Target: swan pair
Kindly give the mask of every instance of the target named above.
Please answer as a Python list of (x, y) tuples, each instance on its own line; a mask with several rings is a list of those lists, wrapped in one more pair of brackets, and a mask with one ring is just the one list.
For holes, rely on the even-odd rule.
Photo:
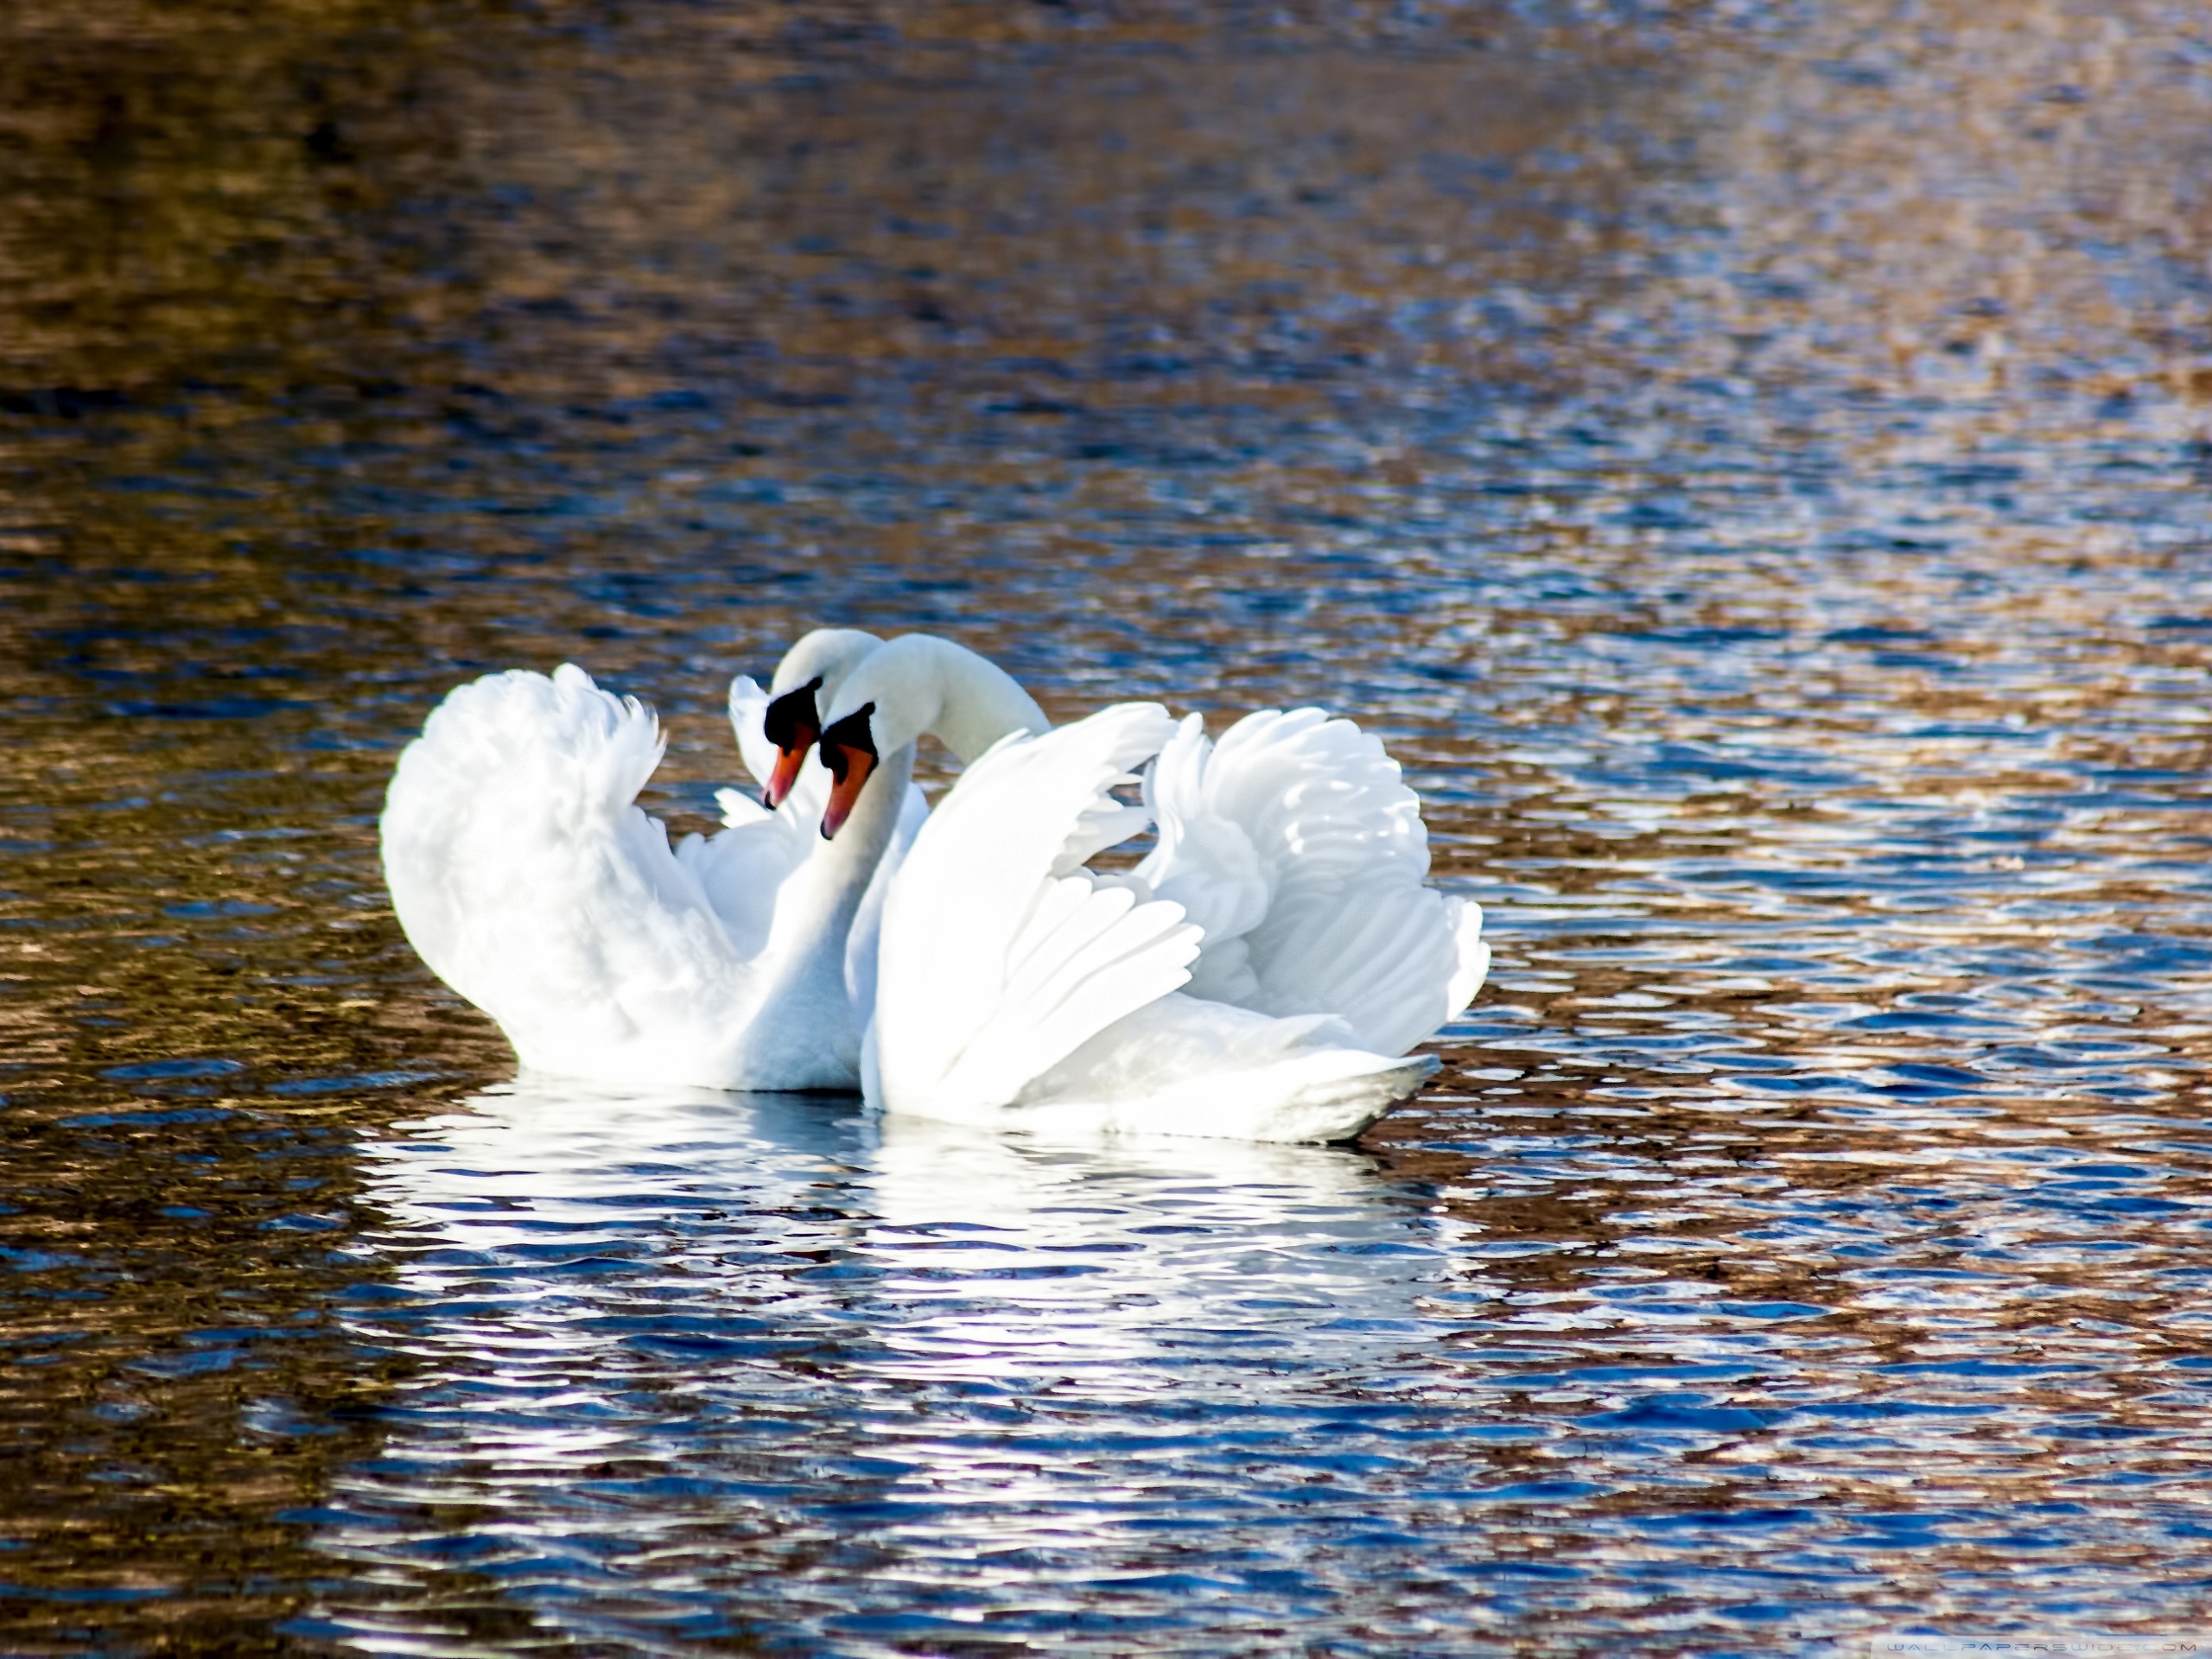
[[(1376, 740), (1314, 709), (1249, 715), (1217, 742), (1154, 702), (1121, 703), (1057, 730), (1015, 681), (977, 654), (939, 638), (819, 629), (791, 647), (766, 690), (741, 677), (728, 699), (738, 744), (766, 804), (723, 791), (724, 829), (677, 843), (633, 804), (665, 748), (650, 711), (599, 690), (580, 669), (494, 674), (453, 691), (399, 760), (382, 823), (385, 873), (403, 928), (433, 971), (501, 1024), (528, 1071), (608, 1081), (759, 1090), (851, 1090), (889, 1112), (987, 1125), (1299, 1141), (1348, 1139), (1419, 1086), (1436, 1063), (1406, 1052), (1467, 1006), (1488, 968), (1478, 906), (1425, 886), (1428, 855), (1416, 798)], [(917, 742), (934, 734), (966, 767), (933, 813), (911, 781)], [(1088, 861), (1149, 828), (1157, 843), (1132, 871), (1097, 872)]]

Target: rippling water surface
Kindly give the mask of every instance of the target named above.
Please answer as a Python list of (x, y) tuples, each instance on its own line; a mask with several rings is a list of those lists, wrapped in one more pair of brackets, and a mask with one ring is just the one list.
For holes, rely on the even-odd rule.
[[(2212, 898), (2205, 776), (2212, 734), (2212, 29), (2196, 6), (1993, 7), (1935, 1), (1310, 7), (408, 3), (21, 3), (0, 30), (0, 1641), (12, 1652), (177, 1650), (1825, 1654), (1874, 1632), (2202, 1634), (2212, 1450)], [(650, 804), (689, 829), (734, 771), (721, 690), (822, 620), (945, 630), (999, 657), (1062, 717), (1132, 694), (1210, 713), (1319, 702), (1382, 732), (1427, 798), (1438, 880), (1484, 902), (1498, 964), (1429, 1091), (1349, 1149), (1033, 1143), (865, 1119), (854, 1103), (520, 1086), (503, 1042), (414, 961), (383, 900), (372, 826), (394, 753), (447, 688), (488, 668), (575, 660), (660, 708), (676, 741)]]

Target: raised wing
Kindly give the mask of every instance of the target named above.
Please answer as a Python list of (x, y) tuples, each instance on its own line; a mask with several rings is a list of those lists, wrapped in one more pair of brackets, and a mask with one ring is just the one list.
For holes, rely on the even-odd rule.
[(653, 715), (636, 702), (601, 692), (582, 670), (565, 664), (550, 677), (523, 671), (489, 676), (453, 691), (400, 758), (380, 826), (386, 876), (401, 924), (424, 961), (452, 987), (500, 1022), (527, 1066), (575, 1075), (624, 1075), (642, 1081), (712, 1080), (719, 1047), (741, 1028), (752, 977), (694, 871), (670, 852), (664, 827), (632, 804), (664, 749)]
[(1177, 905), (1144, 900), (1128, 885), (1094, 876), (1079, 861), (1137, 825), (1111, 793), (1173, 734), (1171, 719), (1157, 704), (1122, 704), (1046, 734), (1011, 736), (975, 762), (924, 825), (888, 893), (882, 927), (874, 1049), (877, 1090), (890, 1109), (938, 1117), (984, 1117), (1011, 1103), (1025, 1085), (1109, 1024), (1184, 984), (1199, 939)]
[(1164, 749), (1147, 779), (1147, 800), (1159, 818), (1159, 845), (1137, 872), (1158, 896), (1179, 902), (1206, 930), (1204, 951), (1193, 972), (1191, 993), (1277, 1016), (1327, 1014), (1344, 1020), (1362, 1046), (1382, 1054), (1402, 1053), (1466, 1007), (1488, 966), (1478, 908), (1425, 886), (1429, 857), (1417, 798), (1377, 739), (1315, 709), (1250, 715), (1212, 744), (1192, 715)]

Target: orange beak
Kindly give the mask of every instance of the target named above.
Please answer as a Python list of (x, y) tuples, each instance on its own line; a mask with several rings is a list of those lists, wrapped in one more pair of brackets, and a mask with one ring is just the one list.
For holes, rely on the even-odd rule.
[(823, 683), (820, 676), (772, 701), (764, 713), (764, 734), (779, 751), (763, 793), (763, 803), (771, 811), (778, 807), (794, 787), (808, 750), (813, 746), (820, 732), (815, 696)]
[(821, 733), (819, 741), (822, 760), (833, 775), (833, 784), (827, 809), (821, 824), (821, 834), (825, 840), (834, 838), (847, 820), (880, 757), (869, 722), (876, 707), (872, 701)]
[(777, 808), (789, 795), (795, 785), (807, 753), (806, 747), (779, 749), (771, 777), (763, 791), (763, 804), (771, 810)]
[(840, 747), (835, 752), (845, 760), (842, 767), (830, 759), (830, 750), (825, 746), (824, 759), (832, 767), (835, 777), (830, 798), (820, 828), (823, 839), (832, 839), (847, 821), (868, 777), (872, 774), (877, 758), (874, 754), (857, 749)]

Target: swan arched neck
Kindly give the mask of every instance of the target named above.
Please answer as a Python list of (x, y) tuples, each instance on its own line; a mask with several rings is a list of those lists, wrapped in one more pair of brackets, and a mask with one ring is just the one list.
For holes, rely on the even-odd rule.
[(933, 635), (902, 635), (871, 653), (838, 685), (822, 709), (825, 731), (873, 702), (868, 728), (878, 751), (887, 754), (930, 734), (938, 737), (963, 765), (971, 762), (1007, 735), (1022, 730), (1042, 734), (1051, 728), (1040, 707), (1010, 676), (973, 651)]
[(875, 770), (883, 779), (878, 789), (862, 791), (841, 833), (804, 861), (777, 899), (767, 954), (797, 949), (801, 940), (836, 941), (833, 954), (842, 974), (842, 943), (877, 865), (893, 839), (911, 777), (915, 753), (911, 745), (886, 754)]
[(910, 747), (886, 753), (879, 768), (883, 781), (861, 798), (842, 835), (814, 849), (779, 891), (761, 961), (766, 969), (750, 1028), (751, 1058), (767, 1076), (819, 1077), (815, 1083), (776, 1083), (777, 1087), (836, 1087), (857, 1063), (861, 1031), (868, 1010), (854, 1007), (846, 963), (849, 938), (880, 861), (894, 836), (910, 784), (914, 752)]

